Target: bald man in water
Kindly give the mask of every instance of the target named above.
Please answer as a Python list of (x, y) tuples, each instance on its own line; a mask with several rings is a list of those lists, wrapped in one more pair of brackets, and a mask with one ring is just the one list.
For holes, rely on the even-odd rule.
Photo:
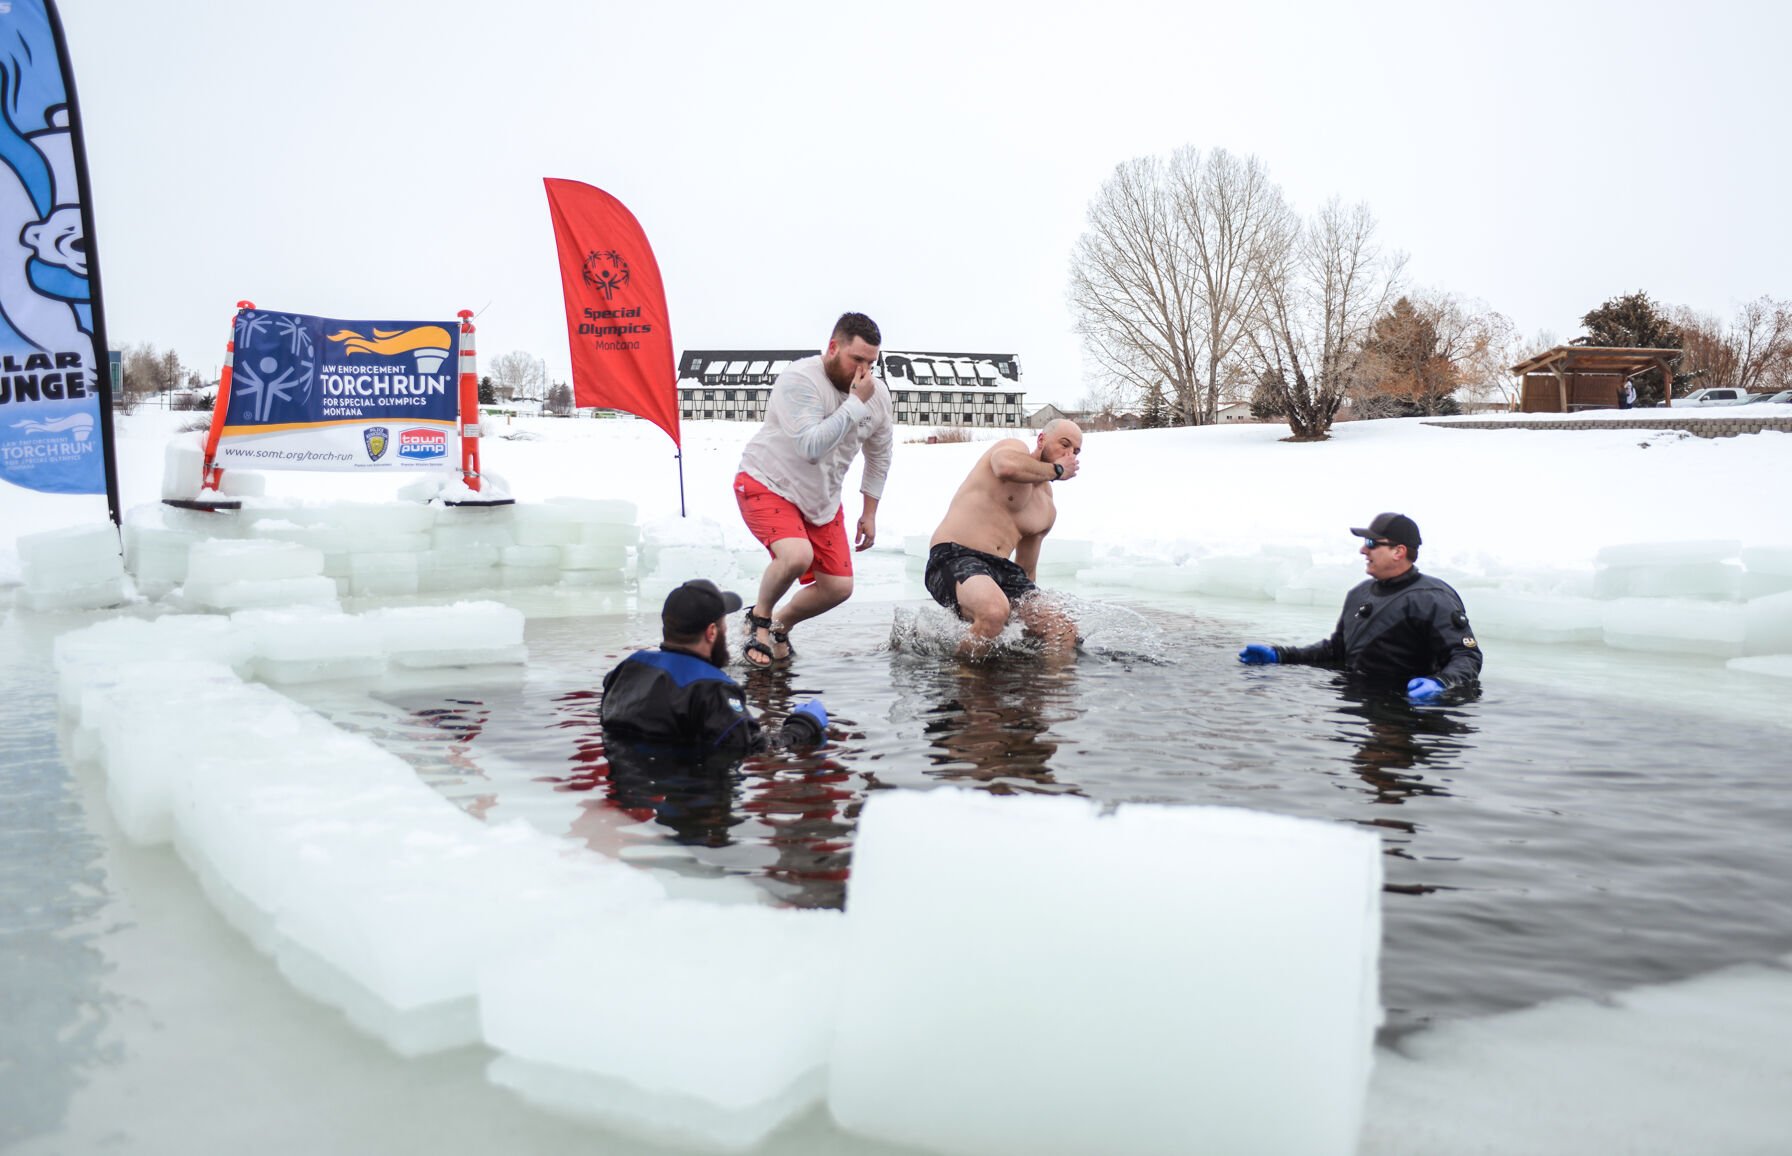
[(925, 576), (926, 587), (935, 600), (971, 624), (960, 654), (971, 658), (984, 654), (1016, 613), (1029, 632), (1043, 639), (1049, 653), (1068, 654), (1076, 644), (1075, 626), (1065, 615), (1037, 599), (1036, 572), (1042, 543), (1056, 521), (1053, 485), (1077, 476), (1084, 433), (1068, 418), (1047, 422), (1031, 451), (1020, 439), (1003, 439), (981, 457), (954, 495), (944, 519), (933, 536)]

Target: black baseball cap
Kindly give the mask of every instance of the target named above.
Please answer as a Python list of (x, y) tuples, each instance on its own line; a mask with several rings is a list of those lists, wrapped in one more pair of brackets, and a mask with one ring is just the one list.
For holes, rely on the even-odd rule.
[(744, 602), (738, 594), (721, 590), (714, 582), (706, 579), (692, 579), (675, 588), (668, 595), (662, 608), (662, 623), (664, 630), (671, 634), (687, 636), (701, 633), (705, 627), (718, 621), (727, 614), (740, 610)]
[(1414, 520), (1402, 514), (1394, 513), (1380, 513), (1372, 520), (1367, 528), (1351, 528), (1350, 533), (1366, 539), (1384, 539), (1393, 544), (1402, 544), (1414, 549), (1422, 544), (1419, 528)]

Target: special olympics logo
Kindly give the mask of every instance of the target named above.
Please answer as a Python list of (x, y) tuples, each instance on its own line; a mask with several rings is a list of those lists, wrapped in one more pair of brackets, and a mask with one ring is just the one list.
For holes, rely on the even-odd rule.
[(591, 251), (584, 262), (583, 277), (586, 283), (601, 291), (606, 301), (612, 300), (614, 291), (628, 284), (630, 275), (629, 265), (619, 252), (613, 250)]

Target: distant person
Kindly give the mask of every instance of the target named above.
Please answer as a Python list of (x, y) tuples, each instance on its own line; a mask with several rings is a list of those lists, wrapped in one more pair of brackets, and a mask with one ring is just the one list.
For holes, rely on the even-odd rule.
[(1059, 418), (1045, 424), (1031, 450), (1019, 439), (1003, 439), (983, 454), (954, 495), (943, 520), (932, 537), (923, 581), (933, 599), (971, 624), (961, 654), (972, 657), (985, 652), (1015, 614), (1054, 653), (1067, 653), (1075, 647), (1075, 625), (1062, 612), (1039, 601), (1035, 581), (1042, 543), (1056, 521), (1052, 484), (1076, 477), (1084, 434), (1073, 421)]
[(819, 699), (802, 704), (784, 722), (774, 738), (769, 738), (746, 706), (744, 690), (722, 669), (729, 661), (725, 616), (743, 607), (739, 594), (722, 591), (708, 579), (693, 579), (670, 591), (662, 608), (662, 646), (632, 653), (604, 677), (600, 716), (606, 740), (680, 748), (700, 757), (720, 753), (748, 754), (774, 745), (793, 746), (818, 745), (825, 737), (829, 717)]
[[(793, 655), (788, 630), (841, 604), (852, 594), (853, 582), (852, 553), (845, 534), (841, 487), (846, 472), (862, 447), (865, 459), (861, 483), (863, 510), (856, 524), (855, 545), (862, 552), (876, 540), (875, 516), (893, 453), (893, 411), (890, 389), (872, 373), (881, 347), (881, 331), (870, 318), (857, 312), (841, 315), (822, 354), (792, 362), (774, 382), (764, 425), (745, 446), (733, 488), (746, 525), (772, 556), (761, 578), (757, 601), (748, 611), (749, 638), (742, 655), (751, 666), (784, 665)], [(777, 601), (798, 581), (802, 588), (780, 606)]]
[(1414, 565), (1422, 541), (1418, 526), (1410, 517), (1395, 513), (1381, 513), (1365, 528), (1351, 528), (1351, 533), (1360, 536), (1369, 579), (1349, 591), (1336, 629), (1329, 639), (1299, 648), (1250, 643), (1239, 654), (1239, 662), (1255, 665), (1280, 663), (1324, 666), (1375, 680), (1405, 681), (1408, 696), (1415, 701), (1434, 701), (1450, 688), (1473, 685), (1484, 662), (1459, 595), (1443, 581), (1420, 574)]
[(1637, 394), (1634, 382), (1629, 379), (1625, 379), (1620, 388), (1618, 401), (1620, 409), (1629, 409), (1635, 406)]

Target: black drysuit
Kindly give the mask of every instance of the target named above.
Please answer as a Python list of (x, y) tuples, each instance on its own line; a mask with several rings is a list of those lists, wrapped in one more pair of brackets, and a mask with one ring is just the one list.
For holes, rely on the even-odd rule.
[[(631, 654), (605, 676), (600, 714), (606, 739), (685, 748), (698, 755), (727, 752), (743, 755), (768, 748), (768, 737), (746, 706), (744, 689), (723, 670), (692, 654), (673, 650), (644, 650)], [(780, 745), (809, 745), (821, 741), (820, 726), (807, 714), (793, 714), (785, 721), (775, 740)]]
[(1422, 676), (1433, 678), (1448, 688), (1475, 683), (1484, 661), (1459, 595), (1447, 584), (1414, 569), (1394, 579), (1365, 581), (1349, 591), (1337, 627), (1331, 638), (1303, 647), (1274, 647), (1280, 663), (1325, 666), (1369, 679), (1404, 682)]

